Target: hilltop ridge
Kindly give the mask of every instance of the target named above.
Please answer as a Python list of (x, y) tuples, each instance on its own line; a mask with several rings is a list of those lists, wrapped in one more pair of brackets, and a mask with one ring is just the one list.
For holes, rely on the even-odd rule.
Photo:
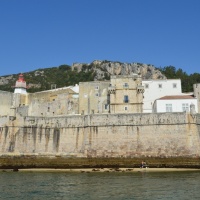
[(105, 61), (96, 60), (91, 63), (88, 64), (84, 63), (73, 63), (72, 67), (72, 71), (77, 69), (79, 71), (77, 72), (94, 70), (94, 71), (96, 74), (94, 78), (95, 78), (95, 80), (109, 79), (107, 78), (111, 76), (109, 75), (129, 75), (133, 73), (140, 74), (142, 77), (142, 79), (166, 79), (166, 76), (164, 75), (157, 69), (152, 65), (148, 64), (136, 63), (129, 63), (115, 62), (104, 60)]
[[(28, 93), (35, 92), (51, 89), (52, 85), (56, 85), (57, 88), (72, 85), (78, 84), (80, 82), (99, 80), (100, 81), (109, 80), (111, 75), (129, 75), (133, 73), (136, 73), (142, 76), (142, 79), (181, 79), (182, 88), (183, 92), (189, 92), (193, 90), (193, 84), (200, 83), (200, 74), (198, 73), (191, 74), (189, 75), (181, 69), (177, 69), (173, 66), (167, 66), (162, 68), (158, 68), (153, 65), (149, 64), (138, 63), (134, 62), (130, 63), (116, 61), (100, 60), (95, 60), (90, 63), (74, 63), (70, 66), (65, 64), (55, 67), (39, 69), (32, 71), (24, 73), (24, 76), (28, 86)], [(18, 74), (12, 74), (5, 76), (0, 76), (0, 90), (13, 92), (14, 91), (13, 87), (18, 77)]]
[[(72, 66), (66, 65), (61, 65), (57, 67), (38, 69), (29, 72), (23, 73), (28, 86), (28, 92), (34, 92), (51, 89), (51, 87), (54, 83), (57, 87), (62, 87), (77, 84), (80, 82), (97, 80), (101, 81), (105, 80), (109, 80), (111, 75), (128, 75), (134, 73), (140, 74), (143, 79), (166, 79), (166, 76), (164, 75), (157, 69), (152, 65), (148, 64), (136, 63), (129, 63), (115, 62), (104, 60), (105, 61), (96, 60), (88, 64), (84, 63), (73, 63)], [(0, 77), (0, 90), (13, 91), (13, 87), (18, 76), (17, 74), (13, 74), (9, 75)]]

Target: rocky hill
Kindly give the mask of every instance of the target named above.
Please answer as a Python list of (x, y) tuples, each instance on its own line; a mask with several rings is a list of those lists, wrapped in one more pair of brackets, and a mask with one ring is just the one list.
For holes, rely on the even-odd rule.
[(96, 80), (100, 80), (109, 79), (107, 78), (111, 76), (109, 75), (128, 75), (134, 73), (139, 74), (141, 75), (143, 79), (166, 79), (166, 76), (164, 75), (157, 69), (152, 65), (148, 64), (136, 63), (128, 63), (114, 62), (103, 60), (105, 61), (103, 61), (96, 60), (91, 63), (87, 64), (79, 63), (74, 63), (72, 66), (72, 70), (78, 70), (78, 72), (83, 71), (81, 70), (85, 71), (94, 70), (95, 74), (96, 72), (95, 79)]
[[(91, 63), (85, 64), (87, 63), (75, 63), (71, 66), (67, 65), (61, 65), (57, 67), (48, 68), (40, 69), (26, 73), (24, 73), (25, 79), (27, 83), (29, 92), (34, 92), (51, 89), (52, 85), (56, 85), (57, 88), (66, 86), (78, 84), (80, 82), (98, 80), (109, 80), (111, 75), (128, 75), (134, 73), (140, 74), (143, 79), (166, 79), (166, 76), (164, 75), (157, 69), (153, 65), (149, 65), (140, 63), (129, 63), (113, 62), (104, 60), (104, 61), (95, 60)], [(13, 91), (13, 87), (18, 76), (17, 74), (12, 74), (14, 75), (2, 76), (0, 78), (0, 90)]]

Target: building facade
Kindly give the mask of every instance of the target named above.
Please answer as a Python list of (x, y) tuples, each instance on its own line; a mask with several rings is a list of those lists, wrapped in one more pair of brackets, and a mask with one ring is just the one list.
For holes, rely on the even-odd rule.
[(108, 81), (93, 81), (89, 82), (80, 82), (79, 85), (79, 114), (85, 115), (90, 114), (96, 114), (105, 113), (109, 113), (109, 101), (110, 103), (108, 92), (108, 88), (110, 84), (110, 82)]
[(165, 96), (156, 100), (154, 103), (153, 110), (153, 112), (157, 113), (172, 112), (193, 112), (191, 109), (191, 107), (195, 107), (194, 108), (195, 113), (198, 113), (197, 98), (191, 95), (175, 95), (173, 96)]
[(123, 75), (125, 76), (119, 75), (115, 76), (111, 76), (111, 82), (109, 87), (110, 101), (110, 113), (142, 113), (143, 109), (143, 98), (144, 88), (142, 85), (142, 81), (141, 76), (137, 75), (138, 74), (134, 74), (132, 75)]
[(198, 109), (199, 113), (200, 111), (200, 83), (195, 84), (193, 85), (194, 95), (197, 99)]
[(45, 116), (50, 117), (54, 116), (77, 115), (104, 114), (131, 113), (171, 112), (175, 112), (190, 111), (190, 105), (194, 105), (195, 109), (195, 113), (199, 111), (200, 84), (194, 84), (194, 97), (182, 93), (181, 86), (181, 82), (179, 79), (165, 80), (142, 80), (140, 76), (136, 74), (128, 75), (121, 75), (111, 76), (111, 81), (102, 81), (80, 82), (79, 85), (60, 88), (33, 93), (26, 93), (26, 83), (22, 75), (20, 74), (15, 86), (15, 93), (12, 93), (0, 91), (1, 102), (0, 107), (0, 115), (16, 116), (16, 112), (20, 113), (24, 116)]
[(168, 79), (164, 80), (144, 80), (143, 79), (142, 84), (144, 87), (144, 95), (143, 104), (143, 112), (146, 113), (152, 113), (155, 100), (160, 98), (164, 96), (173, 95), (180, 95), (182, 94), (181, 81), (180, 79)]
[(72, 86), (60, 88), (44, 91), (34, 93), (30, 93), (27, 95), (29, 108), (28, 109), (28, 115), (31, 116), (60, 116), (65, 115), (78, 114), (78, 108), (79, 100), (78, 102), (79, 96), (78, 91), (77, 89), (78, 85), (76, 86)]

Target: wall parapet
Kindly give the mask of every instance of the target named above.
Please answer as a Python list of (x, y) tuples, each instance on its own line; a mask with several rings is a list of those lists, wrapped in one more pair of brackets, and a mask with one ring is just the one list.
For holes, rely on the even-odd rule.
[(85, 127), (100, 126), (98, 127), (107, 126), (141, 126), (164, 125), (169, 125), (188, 124), (188, 123), (192, 124), (196, 124), (196, 118), (193, 118), (193, 120), (188, 121), (188, 115), (190, 116), (189, 114), (185, 113), (160, 113), (152, 114), (146, 113), (142, 113), (140, 114), (105, 114), (83, 115), (78, 115), (50, 117), (36, 117), (32, 116), (24, 117), (24, 124), (22, 125), (28, 126), (39, 125), (43, 125), (48, 124), (49, 126), (56, 127), (58, 126), (63, 128), (72, 127), (81, 127), (81, 128)]

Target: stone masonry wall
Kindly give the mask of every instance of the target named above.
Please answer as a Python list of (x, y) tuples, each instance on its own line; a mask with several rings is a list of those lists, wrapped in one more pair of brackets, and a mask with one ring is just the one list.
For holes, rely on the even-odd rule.
[(1, 91), (0, 92), (0, 101), (1, 99), (0, 106), (0, 116), (4, 116), (9, 115), (10, 111), (10, 107), (12, 106), (13, 96), (13, 94), (9, 92)]
[(18, 115), (17, 119), (8, 123), (0, 128), (0, 155), (31, 155), (52, 156), (83, 157), (138, 157), (142, 156), (155, 157), (199, 157), (200, 153), (200, 136), (196, 122), (200, 122), (200, 117), (192, 116), (185, 113), (164, 113), (162, 114), (122, 114), (82, 115), (62, 117), (28, 117), (20, 118)]

